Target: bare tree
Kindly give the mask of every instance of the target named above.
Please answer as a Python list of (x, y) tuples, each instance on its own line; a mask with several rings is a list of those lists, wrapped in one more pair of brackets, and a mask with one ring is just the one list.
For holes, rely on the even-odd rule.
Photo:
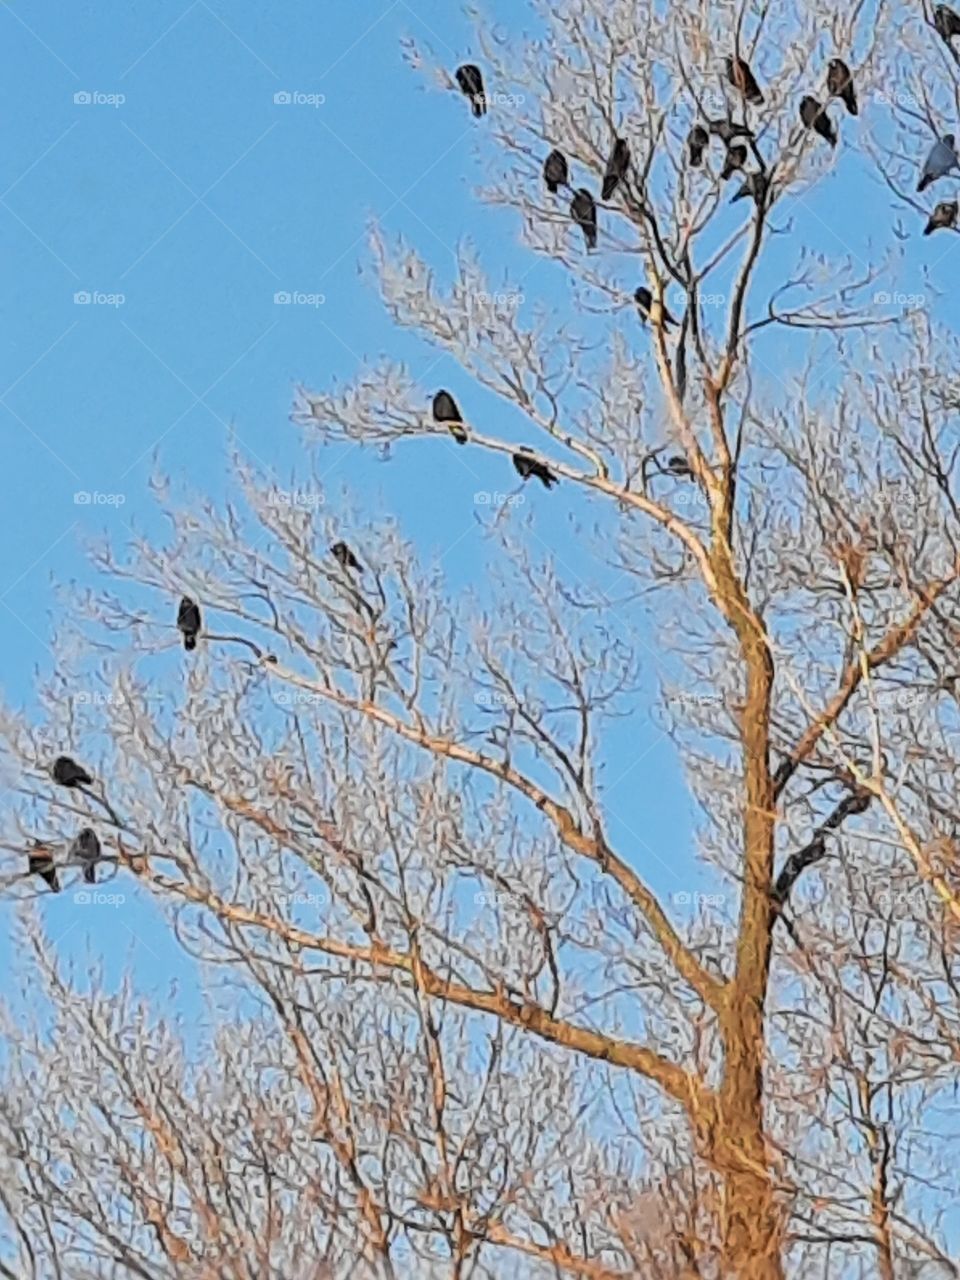
[[(481, 532), (497, 550), (490, 607), (458, 598), (389, 521), (364, 515), (352, 562), (328, 547), (360, 514), (304, 470), (299, 503), (235, 460), (239, 499), (224, 512), (157, 490), (173, 524), (170, 543), (97, 553), (106, 581), (45, 692), (43, 724), (3, 715), (8, 764), (20, 794), (7, 835), (11, 894), (46, 892), (26, 861), (39, 840), (72, 883), (71, 841), (79, 823), (97, 821), (107, 881), (156, 900), (212, 995), (204, 1030), (162, 1026), (131, 989), (112, 995), (63, 971), (34, 907), (24, 907), (24, 960), (55, 1021), (21, 1036), (5, 1062), (0, 1121), (10, 1275), (279, 1276), (885, 1277), (955, 1275), (955, 1084), (960, 1053), (957, 645), (960, 623), (954, 340), (898, 294), (898, 249), (844, 250), (843, 209), (826, 228), (813, 203), (817, 183), (862, 150), (919, 234), (929, 213), (906, 190), (925, 153), (903, 122), (908, 90), (934, 127), (956, 103), (956, 63), (927, 13), (895, 21), (887, 5), (689, 4), (668, 14), (638, 0), (569, 0), (540, 9), (541, 35), (524, 45), (478, 30), (496, 161), (486, 199), (516, 212), (530, 256), (565, 268), (577, 303), (565, 314), (535, 305), (532, 279), (498, 287), (466, 250), (446, 286), (414, 248), (372, 232), (372, 252), (389, 315), (456, 359), (478, 386), (455, 443), (406, 369), (380, 362), (345, 388), (301, 391), (294, 416), (312, 439), (458, 452), (479, 477), (504, 476)], [(667, 902), (648, 883), (638, 848), (618, 846), (603, 785), (616, 723), (635, 708), (646, 634), (684, 677), (664, 684), (659, 709), (700, 805), (702, 892)], [(586, 544), (616, 572), (617, 591), (601, 591), (540, 540), (527, 506), (531, 461), (557, 478)], [(575, 187), (597, 194), (617, 135), (630, 145), (631, 166), (598, 212), (597, 252), (541, 177), (548, 152), (562, 149)], [(184, 593), (202, 603), (205, 624), (180, 697), (171, 692), (172, 601)], [(50, 783), (49, 761), (77, 743), (96, 743), (92, 786), (76, 793)], [(838, 55), (850, 66), (863, 117), (828, 96), (827, 63)], [(825, 104), (839, 147), (800, 118), (805, 93)], [(693, 128), (705, 132), (703, 164), (690, 163)]]

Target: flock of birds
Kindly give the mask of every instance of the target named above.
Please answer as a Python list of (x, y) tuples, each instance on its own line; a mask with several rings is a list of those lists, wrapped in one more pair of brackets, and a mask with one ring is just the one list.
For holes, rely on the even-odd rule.
[[(758, 208), (764, 208), (772, 180), (755, 145), (755, 133), (745, 124), (734, 123), (729, 113), (727, 117), (693, 125), (685, 142), (690, 167), (701, 168), (712, 138), (717, 136), (726, 148), (720, 179), (725, 182), (739, 172), (743, 179), (730, 203), (750, 197)], [(828, 63), (826, 82), (827, 103), (810, 94), (803, 95), (798, 108), (801, 123), (835, 148), (839, 140), (838, 129), (826, 110), (830, 100), (842, 100), (849, 114), (858, 116), (859, 110), (853, 76), (847, 64), (837, 56)], [(544, 161), (543, 176), (548, 191), (555, 196), (562, 188), (572, 193), (569, 216), (583, 234), (588, 251), (596, 248), (598, 236), (597, 200), (588, 188), (571, 186), (569, 161), (559, 148), (554, 148)], [(917, 187), (918, 193), (960, 167), (954, 134), (945, 134), (934, 143), (925, 161)], [(630, 144), (618, 135), (610, 150), (601, 186), (601, 201), (609, 201), (629, 173), (631, 158)], [(736, 54), (725, 59), (726, 79), (749, 106), (761, 106), (766, 99), (748, 63)], [(463, 64), (456, 72), (457, 85), (470, 102), (474, 117), (486, 115), (488, 101), (481, 69), (474, 64)], [(956, 56), (952, 41), (960, 35), (960, 15), (944, 3), (935, 7), (933, 28)], [(957, 227), (960, 207), (955, 199), (938, 203), (930, 216), (924, 234)], [(650, 291), (638, 288), (635, 296), (642, 318), (667, 325), (667, 314), (651, 316)], [(751, 148), (760, 168), (748, 171)]]
[[(687, 138), (687, 157), (692, 168), (701, 167), (713, 136), (727, 148), (720, 180), (725, 181), (740, 172), (744, 178), (732, 202), (749, 197), (762, 209), (769, 190), (770, 178), (764, 167), (748, 173), (749, 147), (756, 137), (748, 125), (735, 123), (730, 117), (694, 124)], [(571, 188), (569, 163), (561, 150), (555, 147), (546, 158), (542, 173), (548, 192), (573, 191), (569, 214), (583, 232), (588, 251), (596, 247), (598, 226), (596, 199), (586, 187)], [(960, 167), (953, 134), (946, 134), (934, 144), (926, 158), (917, 187), (919, 193)], [(67, 864), (81, 866), (84, 882), (96, 884), (96, 867), (102, 856), (99, 838), (91, 827), (83, 827), (69, 846)], [(826, 84), (828, 100), (842, 100), (849, 114), (857, 115), (859, 110), (852, 72), (841, 58), (833, 58), (828, 64)], [(432, 399), (433, 421), (445, 428), (459, 445), (468, 443), (469, 431), (456, 401), (448, 390), (439, 390)], [(608, 202), (626, 177), (632, 160), (628, 141), (617, 136), (609, 155), (601, 187), (601, 199)], [(726, 78), (748, 105), (761, 106), (765, 97), (748, 63), (737, 55), (726, 58)], [(839, 134), (823, 103), (809, 93), (800, 100), (800, 122), (835, 148)], [(82, 790), (102, 805), (106, 803), (87, 789), (94, 784), (90, 772), (67, 755), (60, 755), (50, 769), (54, 781), (65, 788)], [(520, 446), (512, 455), (513, 466), (523, 482), (536, 477), (548, 491), (560, 482), (556, 475), (528, 446)], [(487, 113), (487, 98), (481, 68), (469, 63), (457, 69), (456, 80), (477, 118)], [(28, 855), (29, 873), (41, 877), (54, 893), (61, 889), (56, 860), (50, 845), (37, 840)], [(176, 623), (187, 652), (195, 650), (202, 627), (202, 613), (196, 601), (186, 595), (180, 601)], [(649, 289), (641, 286), (633, 294), (641, 317), (667, 329), (678, 323), (663, 304), (655, 301)], [(943, 3), (935, 8), (934, 27), (947, 46), (960, 35), (960, 15)], [(924, 233), (958, 226), (958, 200), (939, 202), (930, 217)], [(329, 548), (334, 561), (347, 573), (363, 573), (363, 565), (345, 542), (339, 540)], [(685, 459), (674, 455), (660, 468), (665, 474), (688, 479), (693, 475)], [(762, 167), (762, 161), (754, 146), (754, 154)]]

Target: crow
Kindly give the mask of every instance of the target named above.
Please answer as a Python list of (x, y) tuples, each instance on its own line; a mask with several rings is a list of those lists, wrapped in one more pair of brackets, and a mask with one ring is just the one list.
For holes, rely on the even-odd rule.
[(552, 194), (556, 194), (561, 186), (569, 186), (569, 172), (568, 163), (563, 153), (558, 149), (554, 149), (548, 156), (544, 165), (543, 175), (548, 189)]
[(740, 57), (727, 57), (726, 62), (726, 75), (729, 82), (739, 91), (746, 101), (755, 105), (761, 105), (764, 101), (764, 96), (748, 64)]
[(702, 125), (696, 124), (690, 131), (687, 138), (688, 155), (691, 167), (700, 167), (703, 162), (704, 153), (709, 144), (709, 133)]
[(458, 68), (456, 72), (456, 80), (462, 92), (470, 100), (473, 114), (478, 119), (486, 113), (487, 106), (482, 73), (477, 65), (465, 64)]
[(101, 856), (101, 848), (99, 840), (96, 834), (90, 827), (82, 829), (74, 840), (70, 848), (69, 855), (70, 859), (79, 863), (83, 869), (83, 879), (87, 884), (96, 884), (96, 866)]
[(662, 323), (664, 327), (668, 329), (678, 323), (668, 310), (665, 305), (654, 302), (651, 291), (642, 285), (635, 290), (634, 299), (639, 309), (641, 317), (644, 323), (651, 318), (654, 324)]
[(28, 861), (29, 873), (39, 875), (47, 884), (53, 892), (60, 892), (61, 888), (55, 863), (51, 852), (41, 841), (34, 841), (33, 849), (28, 853)]
[(918, 193), (922, 192), (935, 181), (941, 178), (954, 169), (958, 167), (958, 159), (955, 149), (955, 138), (953, 134), (946, 134), (934, 144), (927, 156), (917, 188)]
[(737, 137), (744, 137), (750, 139), (754, 138), (753, 132), (745, 125), (738, 125), (727, 118), (708, 121), (709, 132), (713, 135), (719, 137), (728, 147)]
[(837, 133), (825, 110), (814, 97), (806, 94), (800, 102), (800, 114), (802, 122), (808, 129), (812, 128), (815, 132), (826, 140), (834, 148), (837, 144)]
[(827, 85), (830, 96), (842, 99), (850, 115), (858, 115), (858, 104), (851, 71), (845, 62), (838, 58), (833, 58), (828, 65)]
[(743, 169), (748, 157), (747, 146), (740, 144), (734, 144), (728, 147), (724, 167), (720, 176), (722, 181), (726, 181), (736, 172)]
[(958, 216), (958, 200), (952, 201), (938, 203), (925, 228), (924, 235), (930, 235), (936, 230), (942, 228), (956, 228)]
[(532, 450), (523, 445), (520, 450), (512, 455), (513, 465), (524, 482), (532, 476), (537, 477), (548, 490), (554, 485), (559, 483), (558, 477), (553, 474), (546, 465), (535, 458)]
[(445, 390), (440, 390), (434, 395), (432, 409), (434, 421), (445, 426), (459, 445), (467, 444), (468, 437), (458, 405), (451, 394)]
[(612, 197), (620, 183), (625, 177), (629, 168), (631, 156), (629, 145), (624, 139), (617, 137), (609, 156), (604, 176), (602, 188), (602, 198), (605, 202)]
[(662, 469), (664, 473), (679, 478), (693, 478), (693, 472), (685, 458), (679, 455), (672, 455)]
[(960, 34), (960, 16), (951, 8), (944, 4), (936, 5), (934, 17), (934, 26), (943, 41), (949, 45), (952, 39)]
[(202, 625), (200, 608), (189, 596), (183, 596), (180, 602), (177, 617), (177, 627), (181, 631), (185, 650), (190, 651), (195, 650), (198, 635)]
[(764, 203), (769, 185), (769, 180), (766, 175), (760, 172), (756, 172), (747, 175), (745, 180), (730, 202), (731, 204), (743, 198), (751, 197), (758, 208)]
[(343, 541), (338, 541), (330, 547), (330, 552), (334, 558), (344, 570), (363, 571), (361, 564), (349, 546)]
[(92, 784), (92, 778), (85, 768), (79, 765), (70, 756), (59, 756), (54, 762), (52, 769), (52, 776), (57, 783), (69, 788)]
[(575, 192), (570, 209), (571, 216), (576, 224), (582, 229), (588, 250), (595, 249), (597, 242), (597, 211), (594, 199), (589, 191), (584, 188), (580, 188)]

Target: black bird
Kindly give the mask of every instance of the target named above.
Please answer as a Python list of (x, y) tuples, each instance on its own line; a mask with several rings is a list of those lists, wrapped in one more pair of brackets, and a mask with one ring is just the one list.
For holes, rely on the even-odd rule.
[(434, 397), (432, 408), (434, 421), (445, 426), (458, 444), (467, 444), (468, 437), (459, 408), (451, 394), (445, 390), (439, 390)]
[(927, 156), (917, 188), (918, 193), (922, 192), (930, 185), (960, 166), (960, 162), (955, 149), (955, 135), (946, 133), (942, 139), (937, 140)]
[(828, 65), (827, 85), (830, 96), (842, 99), (850, 115), (858, 115), (858, 104), (851, 71), (845, 62), (838, 58), (833, 58)]
[(837, 133), (831, 121), (819, 102), (813, 96), (807, 95), (801, 100), (800, 109), (800, 114), (802, 122), (808, 129), (812, 128), (815, 132), (829, 142), (832, 148), (837, 145)]
[(745, 125), (738, 125), (728, 118), (708, 121), (708, 126), (711, 134), (718, 137), (728, 146), (738, 137), (744, 137), (750, 139), (754, 139), (754, 133)]
[(548, 189), (552, 194), (556, 194), (561, 186), (568, 186), (569, 172), (568, 163), (563, 153), (558, 149), (554, 149), (548, 156), (544, 165), (543, 175)]
[(330, 551), (334, 558), (344, 570), (353, 570), (357, 572), (362, 572), (362, 565), (350, 548), (345, 542), (339, 541), (331, 546)]
[(96, 833), (89, 827), (82, 829), (74, 840), (70, 848), (69, 855), (70, 859), (79, 863), (83, 869), (83, 879), (87, 884), (96, 884), (96, 866), (101, 857), (101, 846)]
[(183, 596), (180, 602), (177, 617), (177, 626), (183, 635), (184, 650), (191, 651), (195, 649), (198, 635), (202, 626), (201, 615), (199, 607), (189, 596)]
[(728, 80), (741, 94), (747, 102), (757, 105), (764, 103), (764, 96), (748, 64), (740, 57), (726, 57), (726, 75)]
[(554, 485), (559, 483), (558, 477), (553, 474), (546, 465), (535, 458), (532, 450), (523, 445), (520, 450), (512, 455), (513, 465), (524, 482), (532, 476), (537, 477), (548, 490)]
[(936, 229), (947, 228), (955, 228), (958, 220), (958, 200), (937, 203), (925, 229), (924, 235), (931, 235)]
[(747, 175), (745, 180), (730, 202), (731, 204), (747, 197), (751, 197), (758, 208), (764, 203), (769, 185), (769, 179), (761, 171)]
[(693, 472), (685, 458), (678, 455), (674, 455), (669, 458), (663, 469), (664, 473), (669, 474), (678, 478), (693, 478)]
[(742, 144), (734, 144), (728, 147), (724, 167), (720, 176), (722, 181), (726, 181), (736, 172), (743, 169), (748, 157), (748, 151), (746, 146)]
[(464, 64), (456, 72), (456, 80), (462, 92), (467, 96), (471, 103), (473, 115), (478, 118), (482, 117), (486, 112), (487, 108), (483, 77), (478, 66), (471, 64)]
[(634, 299), (638, 306), (643, 322), (652, 319), (655, 324), (662, 322), (663, 326), (667, 328), (678, 323), (668, 310), (665, 305), (655, 303), (651, 291), (642, 285), (635, 290)]
[(697, 124), (690, 130), (687, 139), (689, 162), (692, 167), (700, 167), (703, 162), (704, 153), (709, 144), (709, 133), (702, 125)]
[(952, 38), (960, 35), (960, 16), (951, 8), (944, 4), (936, 5), (934, 17), (934, 27), (944, 42), (949, 44)]
[(58, 756), (52, 767), (52, 776), (57, 783), (66, 787), (73, 788), (84, 785), (91, 785), (93, 781), (89, 773), (69, 756)]
[(580, 188), (575, 192), (570, 209), (571, 216), (576, 224), (582, 228), (588, 250), (595, 249), (597, 242), (597, 211), (594, 199), (589, 191), (584, 188)]
[(34, 841), (34, 848), (28, 855), (29, 873), (39, 875), (47, 884), (53, 892), (59, 892), (61, 887), (53, 857), (48, 848), (39, 841)]
[(618, 186), (625, 177), (629, 168), (631, 155), (629, 146), (625, 140), (617, 137), (609, 156), (604, 176), (602, 188), (602, 198), (605, 202), (612, 197)]

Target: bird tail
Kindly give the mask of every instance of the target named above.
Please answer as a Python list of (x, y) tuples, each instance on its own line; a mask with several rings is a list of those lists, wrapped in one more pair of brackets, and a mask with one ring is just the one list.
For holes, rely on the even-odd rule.
[(924, 191), (930, 184), (932, 180), (931, 176), (926, 174), (921, 177), (917, 187), (917, 192), (920, 193)]
[(83, 872), (83, 879), (88, 884), (96, 884), (96, 870), (95, 863), (91, 862), (85, 864)]
[(605, 178), (602, 187), (602, 199), (606, 201), (610, 199), (616, 188), (617, 182), (616, 178)]
[(931, 235), (935, 228), (932, 222), (928, 222), (928, 223), (924, 230), (923, 235), (927, 236)]
[(196, 647), (196, 635), (192, 634), (186, 634), (184, 637), (184, 648), (188, 651), (193, 651)]
[(726, 181), (732, 176), (735, 171), (735, 169), (728, 160), (725, 164), (720, 176), (721, 181)]
[(765, 99), (762, 91), (757, 87), (749, 97), (750, 102), (755, 105), (760, 105), (764, 103)]
[(559, 483), (558, 477), (547, 471), (539, 476), (544, 486), (549, 490)]
[(559, 189), (559, 184), (556, 182), (548, 180), (547, 185), (548, 189), (551, 194), (557, 194)]
[(56, 868), (52, 867), (41, 873), (44, 880), (53, 892), (60, 892), (60, 884)]
[(476, 95), (472, 100), (472, 107), (473, 115), (477, 118), (482, 117), (486, 111), (486, 103), (483, 95)]
[(849, 89), (845, 99), (846, 105), (850, 114), (856, 116), (859, 114), (859, 110), (857, 98), (853, 89)]

